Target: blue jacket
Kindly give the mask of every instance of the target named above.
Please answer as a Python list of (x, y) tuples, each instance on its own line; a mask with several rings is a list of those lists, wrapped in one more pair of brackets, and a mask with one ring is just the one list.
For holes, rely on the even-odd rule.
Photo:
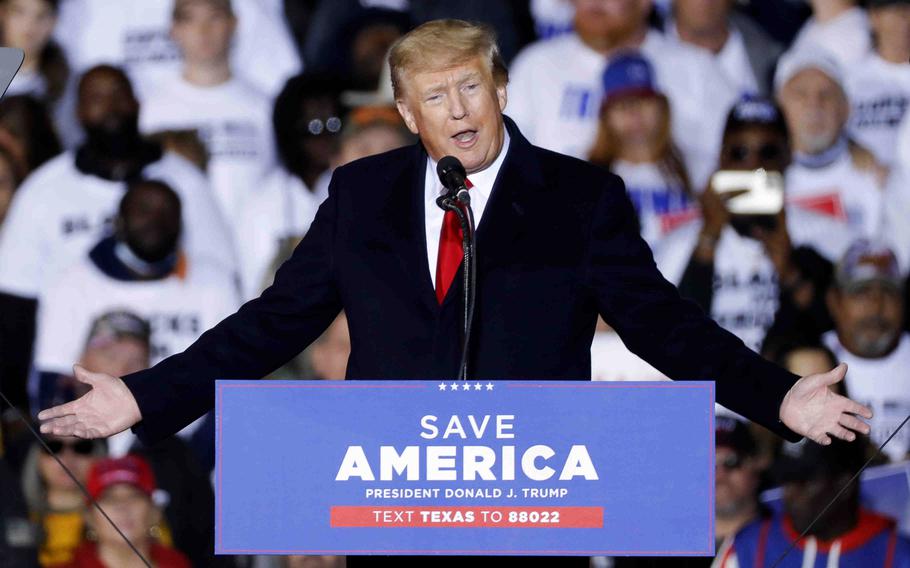
[[(861, 509), (857, 525), (851, 530), (830, 542), (816, 540), (809, 536), (801, 542), (779, 563), (780, 568), (797, 568), (808, 566), (823, 568), (841, 567), (884, 568), (910, 568), (910, 541), (897, 533), (896, 525), (892, 519)], [(760, 519), (743, 528), (735, 537), (733, 543), (720, 563), (721, 568), (760, 568), (772, 566), (799, 536), (786, 516), (776, 515), (770, 518)]]

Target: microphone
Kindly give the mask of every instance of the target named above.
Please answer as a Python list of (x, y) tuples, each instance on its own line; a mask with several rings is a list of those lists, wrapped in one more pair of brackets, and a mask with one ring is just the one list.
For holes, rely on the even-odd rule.
[(466, 182), (466, 171), (463, 165), (456, 157), (450, 155), (442, 158), (437, 165), (437, 173), (441, 182), (445, 188), (449, 190), (449, 196), (454, 195), (455, 199), (466, 205), (470, 205), (470, 198)]

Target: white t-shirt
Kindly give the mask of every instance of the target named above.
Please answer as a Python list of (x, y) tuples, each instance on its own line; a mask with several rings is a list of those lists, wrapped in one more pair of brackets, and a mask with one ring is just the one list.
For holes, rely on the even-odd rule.
[[(602, 96), (602, 75), (608, 59), (585, 45), (577, 34), (571, 33), (531, 44), (517, 56), (511, 67), (507, 113), (512, 117), (532, 143), (562, 153), (586, 159), (596, 136)], [(671, 108), (673, 139), (682, 152), (694, 187), (702, 187), (715, 167), (727, 113), (737, 98), (737, 90), (729, 85), (714, 59), (704, 50), (684, 45), (674, 45), (658, 32), (651, 29), (639, 49), (654, 67), (657, 87), (668, 96)]]
[[(728, 38), (721, 50), (716, 55), (705, 50), (717, 63), (728, 83), (741, 95), (758, 93), (758, 82), (755, 76), (742, 35), (737, 28), (730, 27)], [(679, 37), (676, 24), (668, 26), (667, 38), (674, 44), (684, 44), (691, 47), (700, 48), (698, 46), (685, 42)]]
[(281, 241), (289, 237), (302, 236), (308, 231), (320, 203), (315, 195), (310, 192), (299, 178), (282, 169), (276, 169), (258, 184), (257, 191), (249, 195), (240, 215), (238, 224), (236, 228), (238, 259), (244, 301), (257, 297), (266, 285), (267, 272), (278, 253)]
[[(891, 435), (910, 412), (910, 335), (903, 333), (897, 346), (893, 352), (883, 358), (873, 359), (861, 358), (851, 353), (841, 345), (836, 332), (832, 330), (823, 335), (823, 343), (832, 350), (838, 360), (847, 363), (848, 367), (845, 384), (849, 396), (854, 400), (871, 407), (874, 416), (869, 422), (872, 429), (870, 437), (877, 447)], [(903, 459), (910, 450), (910, 431), (905, 426), (885, 447), (883, 452), (895, 461)]]
[(155, 364), (166, 357), (183, 351), (204, 332), (235, 311), (239, 304), (231, 274), (213, 266), (194, 266), (189, 263), (186, 278), (173, 275), (160, 280), (146, 281), (120, 281), (106, 275), (86, 256), (66, 270), (60, 279), (46, 290), (39, 304), (36, 338), (35, 367), (42, 372), (70, 373), (72, 366), (81, 356), (92, 322), (104, 313), (116, 310), (129, 311), (149, 321), (151, 329), (151, 364)]
[[(739, 337), (749, 347), (757, 352), (760, 348), (767, 331), (773, 323), (779, 304), (779, 292), (777, 274), (761, 243), (757, 240), (741, 236), (729, 225), (724, 227), (716, 247), (714, 263), (713, 294), (710, 315), (720, 326)], [(696, 245), (702, 222), (698, 220), (687, 224), (666, 236), (659, 247), (654, 251), (656, 264), (665, 277), (678, 286)]]
[(862, 8), (854, 7), (845, 11), (833, 19), (823, 24), (816, 21), (814, 17), (810, 18), (803, 26), (791, 46), (791, 50), (799, 50), (804, 48), (808, 45), (815, 45), (824, 48), (837, 58), (841, 66), (845, 69), (850, 67), (859, 62), (872, 48), (871, 39), (871, 30), (867, 14)]
[(181, 75), (164, 80), (154, 89), (141, 109), (140, 128), (145, 134), (167, 130), (196, 129), (209, 154), (207, 169), (211, 187), (231, 227), (236, 225), (242, 203), (256, 190), (256, 185), (276, 163), (275, 147), (271, 116), (272, 111), (270, 99), (240, 78), (234, 78), (219, 86), (201, 87), (190, 84)]
[[(109, 229), (125, 190), (125, 184), (83, 173), (76, 168), (74, 153), (65, 152), (46, 163), (29, 177), (16, 192), (6, 219), (0, 230), (0, 291), (23, 297), (37, 298), (45, 288), (54, 282), (65, 268), (85, 255)], [(181, 198), (183, 218), (183, 246), (191, 262), (212, 262), (232, 272), (236, 264), (231, 235), (203, 175), (188, 161), (166, 152), (161, 159), (147, 166), (143, 173), (144, 177), (163, 181), (169, 184)]]
[(699, 216), (696, 202), (684, 192), (683, 186), (664, 172), (655, 164), (634, 164), (622, 161), (618, 161), (612, 165), (611, 171), (623, 179), (628, 195), (638, 213), (642, 236), (653, 249), (663, 237), (678, 225)]
[(846, 74), (846, 89), (851, 105), (851, 115), (848, 124), (848, 131), (852, 138), (871, 151), (879, 162), (890, 167), (896, 158), (896, 145), (898, 129), (910, 102), (910, 63), (897, 64), (886, 61), (872, 50), (859, 63), (850, 68)]
[[(870, 171), (860, 169), (855, 166), (849, 152), (845, 151), (829, 165), (818, 168), (809, 168), (794, 161), (786, 172), (788, 202), (819, 211), (828, 210), (830, 218), (840, 221), (844, 231), (849, 232), (851, 238), (879, 236), (882, 223), (883, 192), (874, 174)], [(831, 260), (837, 261), (846, 249), (835, 249), (828, 241), (832, 235), (818, 234), (818, 240), (811, 243), (818, 251)]]
[[(96, 64), (107, 63), (124, 66), (136, 84), (137, 92), (141, 94), (158, 83), (163, 77), (176, 75), (180, 65), (180, 53), (169, 35), (174, 0), (111, 1), (107, 0), (65, 0), (61, 5), (55, 36), (65, 50), (70, 66), (77, 74)], [(271, 0), (233, 0), (232, 6), (239, 21), (231, 53), (232, 68), (262, 91), (274, 97), (288, 77), (301, 69), (301, 62), (285, 23)]]

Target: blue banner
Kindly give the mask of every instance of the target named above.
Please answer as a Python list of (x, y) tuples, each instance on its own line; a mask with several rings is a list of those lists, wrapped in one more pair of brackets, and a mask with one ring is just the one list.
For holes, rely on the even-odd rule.
[(712, 382), (452, 381), (217, 381), (216, 394), (216, 552), (222, 554), (265, 554), (636, 555), (678, 555), (707, 556), (714, 555), (714, 386)]

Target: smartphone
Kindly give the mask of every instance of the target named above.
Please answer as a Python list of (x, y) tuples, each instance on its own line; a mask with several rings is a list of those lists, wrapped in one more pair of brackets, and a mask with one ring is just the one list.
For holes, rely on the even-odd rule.
[(764, 216), (773, 216), (778, 214), (784, 206), (784, 180), (780, 172), (758, 169), (745, 171), (723, 170), (716, 172), (711, 179), (711, 185), (715, 192), (721, 195), (732, 192), (744, 191), (746, 192), (731, 198), (726, 202), (728, 211), (735, 215)]

